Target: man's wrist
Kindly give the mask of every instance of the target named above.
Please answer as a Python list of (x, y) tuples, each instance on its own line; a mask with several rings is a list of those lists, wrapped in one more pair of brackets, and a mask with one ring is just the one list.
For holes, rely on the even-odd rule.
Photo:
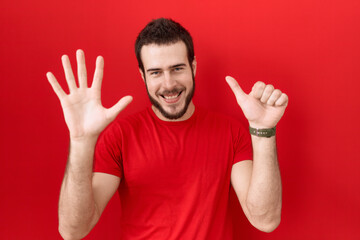
[(93, 159), (97, 138), (86, 138), (76, 139), (70, 138), (69, 156), (68, 160), (70, 164), (71, 161), (72, 170), (76, 172), (77, 171), (82, 171), (85, 169), (92, 169)]
[(90, 151), (88, 150), (93, 149), (94, 149), (96, 145), (98, 137), (94, 137), (78, 138), (74, 138), (70, 137), (70, 150), (76, 150), (76, 152)]
[(72, 137), (70, 133), (70, 142), (76, 143), (79, 144), (92, 144), (96, 143), (99, 136), (100, 135), (92, 135), (77, 137), (73, 136)]

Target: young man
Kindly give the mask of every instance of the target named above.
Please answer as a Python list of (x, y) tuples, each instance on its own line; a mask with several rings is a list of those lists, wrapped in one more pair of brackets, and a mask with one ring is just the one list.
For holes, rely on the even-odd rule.
[(227, 210), (230, 185), (234, 188), (246, 216), (255, 227), (266, 232), (274, 230), (280, 222), (281, 208), (281, 180), (277, 160), (275, 136), (275, 126), (283, 115), (288, 102), (287, 96), (278, 89), (260, 82), (256, 83), (248, 96), (243, 92), (235, 79), (226, 76), (226, 80), (233, 91), (239, 105), (249, 122), (251, 137), (247, 130), (233, 119), (196, 107), (192, 101), (195, 85), (196, 63), (191, 35), (179, 24), (169, 19), (157, 19), (149, 23), (141, 32), (136, 40), (135, 49), (141, 75), (145, 83), (152, 106), (136, 114), (112, 122), (120, 111), (124, 109), (132, 100), (131, 96), (126, 96), (110, 109), (102, 108), (100, 97), (100, 90), (103, 73), (103, 58), (98, 56), (92, 86), (88, 89), (84, 55), (81, 50), (77, 50), (78, 77), (79, 85), (77, 88), (68, 58), (64, 54), (62, 61), (70, 94), (65, 94), (53, 75), (49, 72), (46, 76), (60, 100), (70, 134), (70, 152), (59, 201), (59, 230), (64, 239), (81, 239), (92, 229), (99, 219), (106, 205), (115, 192), (119, 191), (122, 209), (122, 219), (119, 228), (123, 239), (232, 239), (232, 230)]

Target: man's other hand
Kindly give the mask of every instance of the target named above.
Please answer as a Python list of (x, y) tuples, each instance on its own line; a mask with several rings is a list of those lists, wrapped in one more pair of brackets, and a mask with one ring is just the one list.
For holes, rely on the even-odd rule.
[(282, 93), (279, 89), (275, 89), (271, 84), (267, 85), (260, 81), (254, 84), (251, 92), (247, 94), (242, 90), (238, 83), (233, 77), (227, 76), (226, 80), (235, 95), (237, 101), (249, 123), (251, 127), (256, 128), (272, 128), (276, 126), (279, 121), (282, 117), (288, 104), (288, 96), (284, 93)]

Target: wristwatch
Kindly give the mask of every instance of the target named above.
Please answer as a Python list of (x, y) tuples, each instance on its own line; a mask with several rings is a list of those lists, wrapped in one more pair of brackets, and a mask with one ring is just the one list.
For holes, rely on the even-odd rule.
[(273, 136), (275, 136), (276, 132), (276, 126), (272, 128), (266, 129), (253, 128), (250, 126), (249, 125), (249, 130), (251, 135), (254, 135), (260, 137), (265, 137), (269, 138)]

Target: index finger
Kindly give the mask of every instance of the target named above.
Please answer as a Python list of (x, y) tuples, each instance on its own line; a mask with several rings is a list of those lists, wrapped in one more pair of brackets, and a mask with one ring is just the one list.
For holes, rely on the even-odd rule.
[(103, 57), (102, 56), (98, 56), (96, 60), (96, 66), (94, 74), (93, 82), (91, 87), (96, 89), (101, 90), (101, 86), (103, 77), (104, 61)]

